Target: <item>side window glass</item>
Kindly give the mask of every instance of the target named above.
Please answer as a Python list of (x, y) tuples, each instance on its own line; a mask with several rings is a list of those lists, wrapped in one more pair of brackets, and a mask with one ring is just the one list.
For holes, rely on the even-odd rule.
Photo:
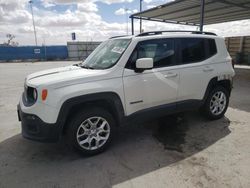
[(152, 43), (144, 42), (146, 43), (141, 43), (143, 44), (139, 45), (138, 50), (138, 59), (143, 58), (154, 58), (155, 52), (157, 45), (156, 43)]
[(154, 59), (154, 67), (162, 67), (175, 65), (175, 55), (174, 40), (172, 39), (166, 39), (168, 40), (164, 40), (158, 44), (155, 52)]
[(182, 38), (181, 41), (182, 63), (185, 64), (199, 62), (205, 59), (206, 59), (205, 42), (206, 41), (202, 38)]
[(208, 54), (209, 52), (208, 57), (210, 57), (216, 54), (217, 52), (216, 44), (214, 39), (207, 39), (208, 41), (208, 50), (209, 50)]
[(172, 39), (161, 39), (159, 40), (154, 40), (144, 41), (139, 43), (134, 51), (131, 56), (128, 63), (131, 64), (126, 68), (135, 68), (135, 64), (137, 59), (144, 58), (152, 58), (154, 62), (154, 68), (170, 66), (175, 65), (175, 55), (174, 40)]

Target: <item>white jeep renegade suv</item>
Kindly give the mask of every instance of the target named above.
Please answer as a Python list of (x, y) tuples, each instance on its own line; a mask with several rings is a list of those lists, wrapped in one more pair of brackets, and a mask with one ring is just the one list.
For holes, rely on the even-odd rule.
[(224, 39), (212, 33), (183, 31), (158, 31), (143, 33), (136, 36), (115, 37), (103, 42), (84, 62), (70, 66), (37, 72), (28, 76), (25, 81), (24, 92), (18, 106), (18, 113), (19, 119), (22, 123), (22, 133), (23, 137), (34, 140), (51, 142), (59, 139), (62, 135), (66, 134), (70, 144), (80, 151), (86, 154), (96, 154), (104, 150), (111, 141), (114, 127), (118, 126), (131, 119), (151, 118), (193, 109), (200, 108), (209, 119), (218, 119), (222, 117), (227, 109), (232, 86), (232, 78), (235, 74), (231, 62), (231, 58), (226, 48)]

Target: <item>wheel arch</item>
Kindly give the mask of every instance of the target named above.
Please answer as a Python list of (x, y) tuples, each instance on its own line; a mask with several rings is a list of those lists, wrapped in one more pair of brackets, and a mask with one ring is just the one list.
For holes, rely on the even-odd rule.
[(83, 109), (83, 108), (92, 107), (100, 107), (105, 109), (109, 111), (113, 116), (115, 120), (117, 125), (120, 125), (125, 115), (123, 105), (121, 100), (118, 94), (113, 92), (100, 92), (102, 93), (88, 94), (71, 98), (65, 101), (61, 107), (57, 120), (57, 124), (59, 124), (62, 133), (63, 133), (67, 130), (67, 126), (72, 117), (79, 111)]
[(221, 86), (228, 90), (229, 94), (230, 95), (232, 87), (232, 81), (228, 79), (221, 80), (220, 81), (218, 77), (215, 77), (211, 79), (208, 84), (207, 87), (205, 94), (203, 98), (203, 103), (205, 102), (209, 94), (209, 92), (217, 86)]

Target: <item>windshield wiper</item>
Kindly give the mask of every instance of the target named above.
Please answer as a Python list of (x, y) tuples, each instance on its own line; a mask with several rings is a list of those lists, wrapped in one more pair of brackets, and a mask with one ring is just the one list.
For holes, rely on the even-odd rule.
[(94, 68), (89, 66), (83, 65), (81, 64), (83, 63), (79, 63), (77, 64), (73, 64), (73, 66), (75, 66), (87, 69), (94, 69)]
[(89, 69), (94, 69), (94, 68), (89, 66), (83, 65), (79, 66), (82, 68)]
[(76, 63), (78, 64), (74, 64), (71, 66), (77, 66), (78, 67), (82, 64), (80, 63)]

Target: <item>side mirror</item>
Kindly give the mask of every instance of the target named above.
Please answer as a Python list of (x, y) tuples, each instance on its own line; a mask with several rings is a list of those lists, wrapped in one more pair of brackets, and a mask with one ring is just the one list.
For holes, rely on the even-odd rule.
[(135, 72), (143, 72), (145, 70), (149, 70), (153, 68), (153, 59), (151, 58), (139, 58), (141, 59), (137, 59), (136, 63), (136, 67)]

